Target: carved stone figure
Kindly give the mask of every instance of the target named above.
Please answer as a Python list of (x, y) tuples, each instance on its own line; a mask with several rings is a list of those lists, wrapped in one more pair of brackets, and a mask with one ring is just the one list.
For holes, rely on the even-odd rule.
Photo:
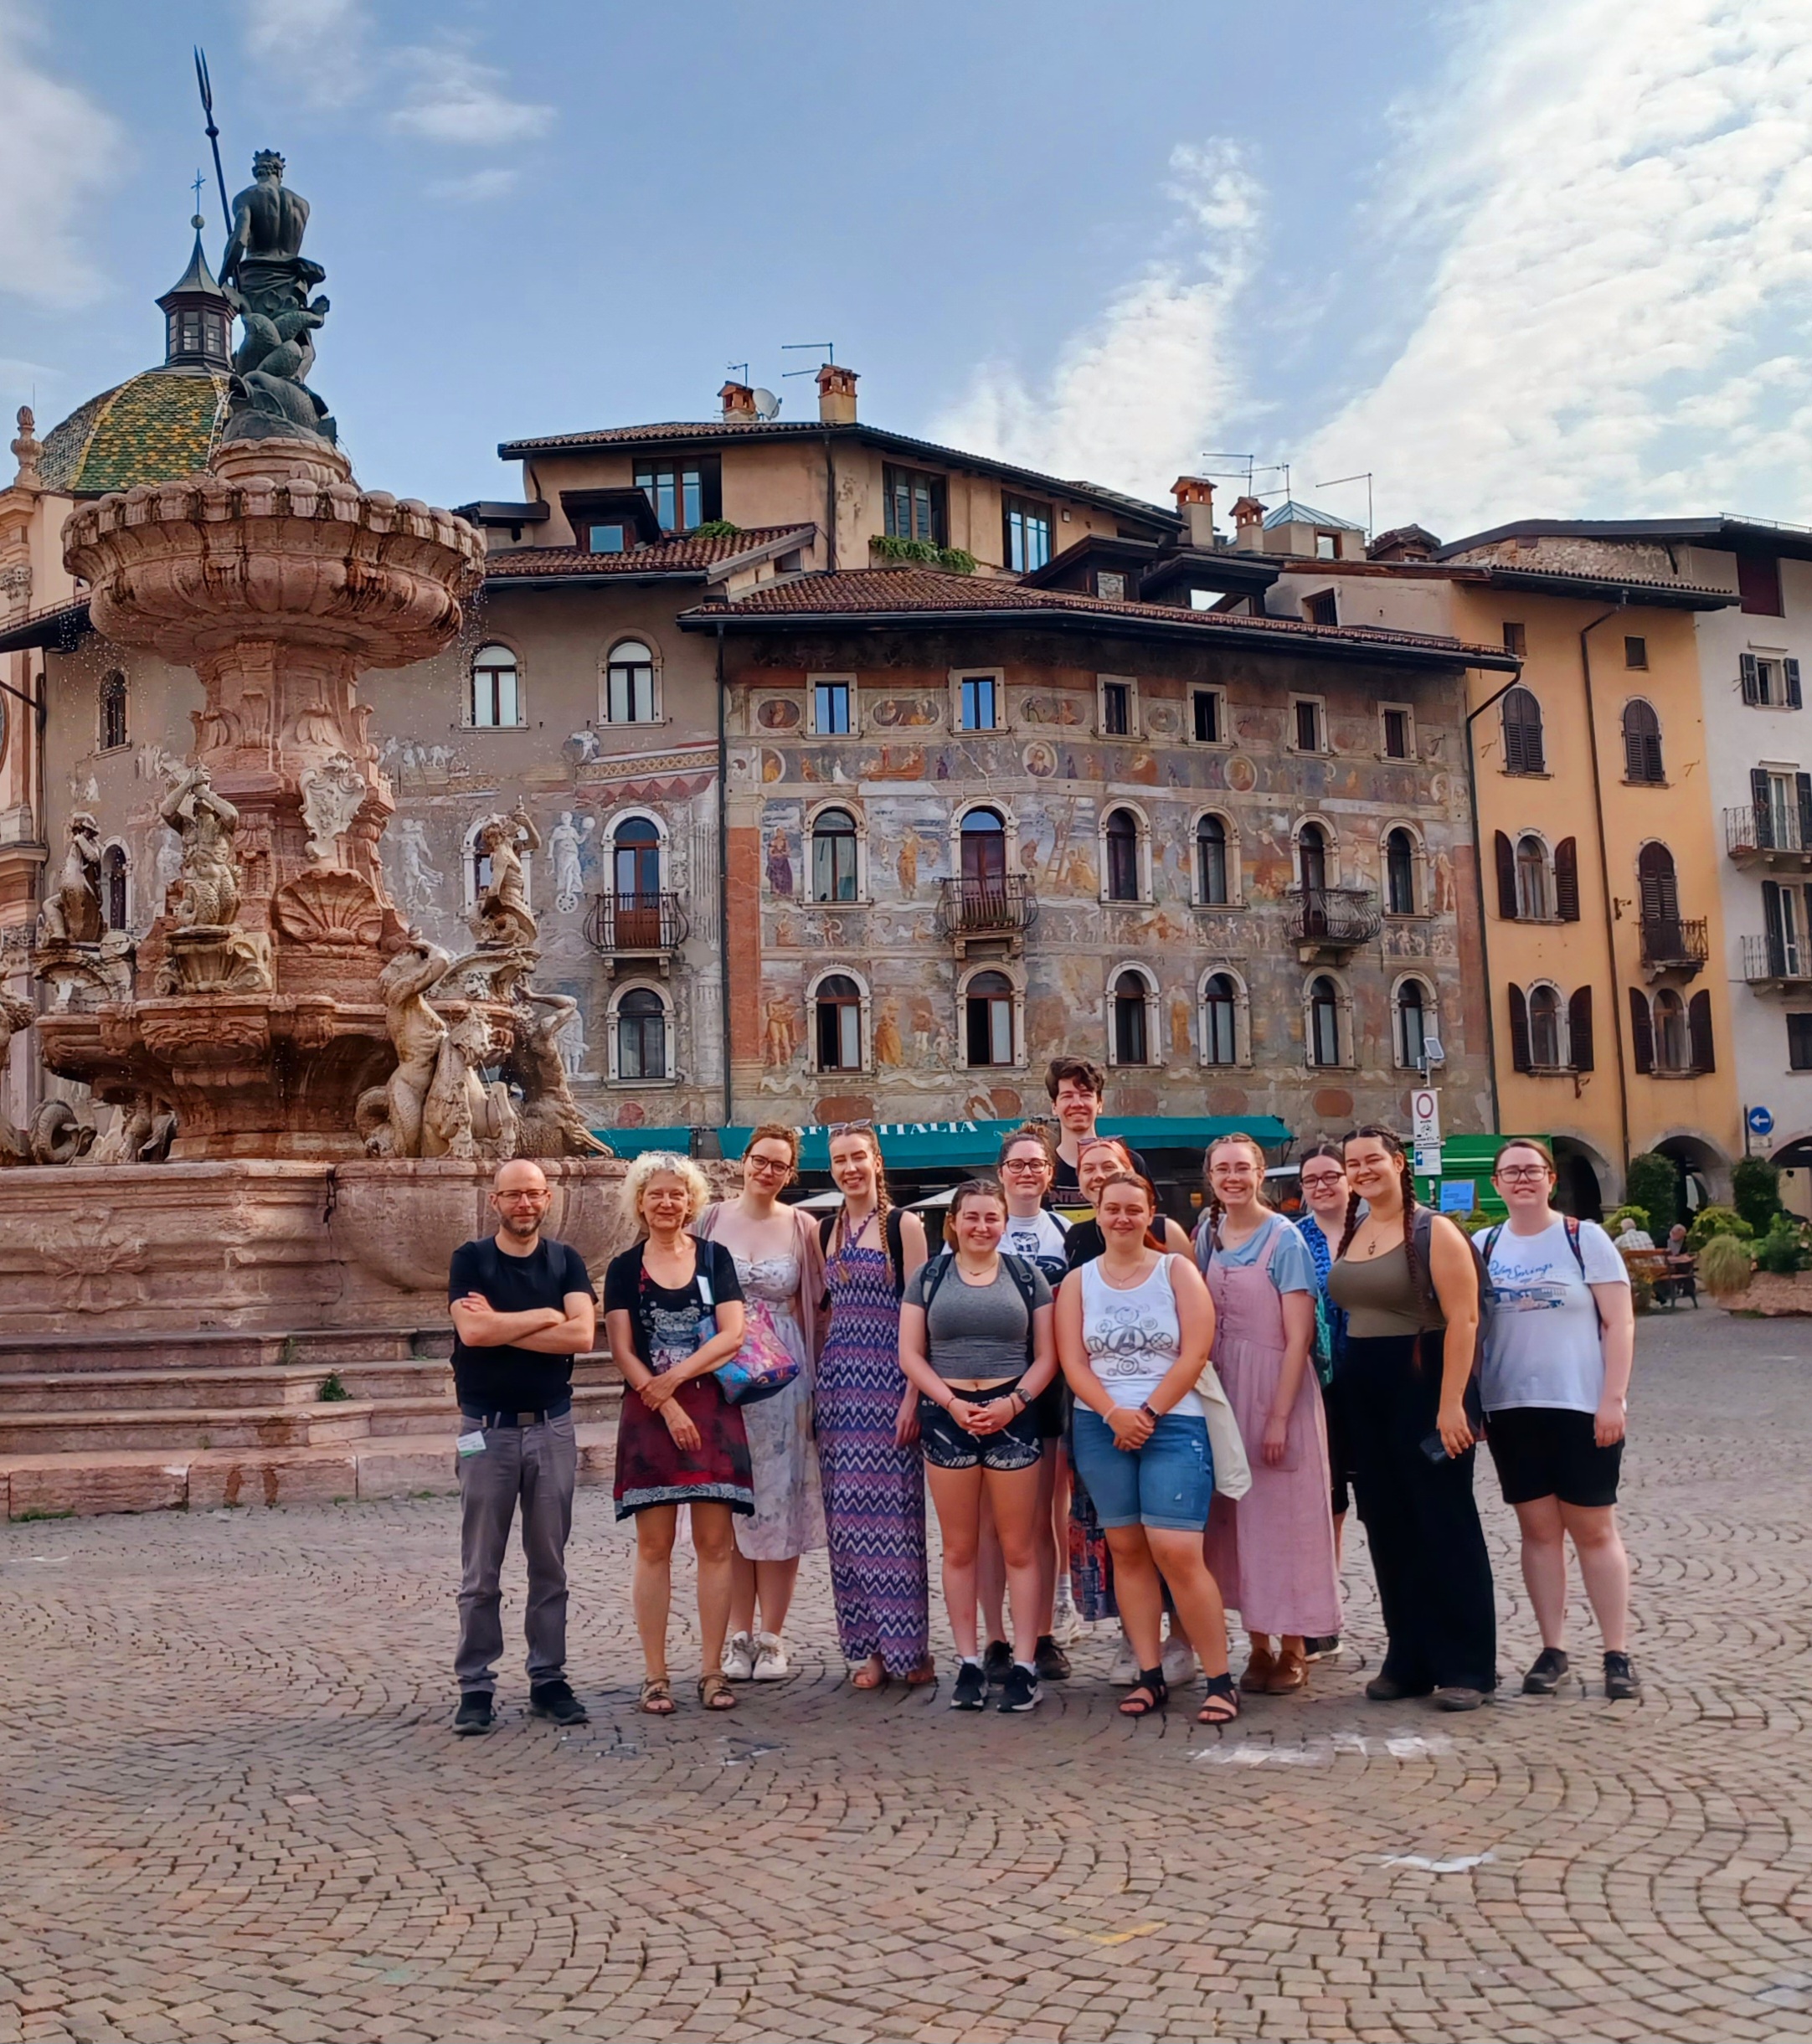
[(320, 765), (301, 776), (301, 805), (311, 860), (324, 864), (338, 862), (340, 838), (346, 833), (371, 792), (357, 763), (343, 751), (336, 751)]
[(512, 1066), (525, 1095), (519, 1117), (516, 1155), (536, 1157), (615, 1155), (608, 1146), (591, 1135), (570, 1092), (559, 1039), (579, 1012), (577, 1001), (567, 995), (530, 991), (528, 1001), (548, 1011), (542, 1018), (517, 1021)]
[(181, 835), (183, 848), (181, 873), (168, 910), (178, 926), (224, 928), (233, 924), (239, 906), (239, 869), (232, 837), (240, 821), (235, 806), (213, 791), (208, 770), (203, 765), (190, 768), (159, 806), (162, 820)]
[(505, 1086), (484, 1082), (483, 1069), (494, 1060), (491, 1023), (484, 1010), (474, 1007), (446, 1032), (423, 1110), (421, 1156), (447, 1156), (460, 1161), (514, 1155), (517, 1137), (516, 1117)]
[(553, 871), (554, 905), (560, 913), (572, 913), (584, 892), (580, 848), (596, 826), (596, 818), (589, 816), (576, 826), (572, 811), (562, 811), (548, 839)]
[(424, 1108), (448, 1032), (446, 1023), (425, 998), (451, 963), (447, 953), (413, 930), (379, 976), (378, 990), (385, 1005), (387, 1029), (397, 1055), (398, 1065), (385, 1084), (362, 1094), (355, 1110), (355, 1125), (370, 1155), (411, 1158), (422, 1155)]
[(97, 944), (105, 927), (99, 884), (102, 847), (97, 821), (90, 813), (80, 811), (69, 818), (69, 842), (59, 881), (54, 892), (44, 901), (40, 914), (41, 936), (58, 943)]
[(91, 1123), (83, 1121), (68, 1103), (59, 1100), (44, 1101), (34, 1113), (28, 1137), (29, 1161), (39, 1166), (74, 1164), (85, 1157), (96, 1140), (97, 1131)]
[(232, 233), (221, 262), (220, 285), (239, 316), (244, 336), (234, 355), (228, 418), (221, 435), (224, 441), (281, 437), (336, 440), (335, 422), (305, 381), (316, 358), (312, 337), (331, 309), (325, 296), (309, 300), (308, 290), (324, 281), (325, 270), (299, 254), (309, 218), (308, 202), (282, 184), (285, 161), (277, 152), (259, 151), (253, 161), (254, 183), (234, 199)]
[(418, 913), (434, 908), (445, 876), (435, 866), (425, 832), (426, 826), (420, 818), (403, 818), (397, 826), (396, 857), (399, 890), (407, 908)]
[(34, 1017), (30, 1003), (0, 993), (0, 1164), (25, 1161), (29, 1154), (28, 1138), (13, 1125), (6, 1110), (5, 1082), (11, 1044), (13, 1037), (28, 1028)]
[(140, 1094), (119, 1110), (112, 1127), (97, 1142), (88, 1161), (96, 1165), (165, 1161), (175, 1132), (175, 1114), (162, 1110), (147, 1095)]
[(543, 841), (520, 801), (510, 816), (493, 816), (484, 824), (476, 837), (476, 850), (489, 863), (489, 881), (481, 889), (468, 924), (481, 945), (517, 947), (533, 945), (538, 934), (538, 926), (528, 909), (525, 880), (519, 850), (539, 851)]

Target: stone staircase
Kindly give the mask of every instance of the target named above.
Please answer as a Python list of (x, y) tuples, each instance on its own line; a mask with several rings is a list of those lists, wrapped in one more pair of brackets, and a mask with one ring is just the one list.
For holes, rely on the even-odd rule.
[[(413, 1332), (327, 1328), (275, 1336), (213, 1330), (179, 1335), (0, 1337), (0, 1507), (13, 1521), (90, 1513), (374, 1498), (457, 1489), (453, 1441), (459, 1427), (445, 1326)], [(621, 1382), (605, 1352), (576, 1358), (573, 1384), (583, 1484), (609, 1480)]]

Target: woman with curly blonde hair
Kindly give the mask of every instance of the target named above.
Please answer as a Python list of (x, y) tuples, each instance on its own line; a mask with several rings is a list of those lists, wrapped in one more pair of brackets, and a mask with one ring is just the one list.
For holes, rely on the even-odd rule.
[(690, 1232), (708, 1202), (710, 1188), (696, 1163), (671, 1153), (650, 1151), (631, 1162), (620, 1193), (622, 1213), (640, 1239), (609, 1264), (603, 1292), (608, 1339), (626, 1386), (619, 1424), (614, 1493), (618, 1516), (637, 1521), (632, 1603), (646, 1664), (640, 1708), (651, 1714), (670, 1715), (674, 1707), (667, 1664), (666, 1640), (671, 1599), (671, 1560), (680, 1505), (689, 1505), (697, 1564), (703, 1669), (698, 1700), (708, 1709), (728, 1709), (736, 1699), (720, 1668), (732, 1595), (733, 1517), (755, 1509), (749, 1454), (742, 1413), (727, 1402), (713, 1372), (740, 1350), (746, 1317), (734, 1261), (726, 1249)]

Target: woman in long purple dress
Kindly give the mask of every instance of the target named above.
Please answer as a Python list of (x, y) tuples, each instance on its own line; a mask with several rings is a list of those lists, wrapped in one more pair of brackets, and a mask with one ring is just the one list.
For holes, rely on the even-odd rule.
[(841, 1642), (856, 1687), (874, 1690), (893, 1677), (924, 1684), (935, 1674), (929, 1651), (924, 1472), (918, 1439), (917, 1398), (901, 1370), (898, 1354), (899, 1294), (905, 1280), (926, 1259), (925, 1236), (918, 1217), (889, 1208), (878, 1137), (863, 1125), (831, 1135), (831, 1172), (846, 1199), (826, 1242), (830, 1322), (816, 1372), (816, 1418), (834, 1601)]

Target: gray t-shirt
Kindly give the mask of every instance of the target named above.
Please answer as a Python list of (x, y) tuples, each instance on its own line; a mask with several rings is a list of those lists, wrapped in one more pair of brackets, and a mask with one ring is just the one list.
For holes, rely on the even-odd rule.
[[(1028, 1365), (1027, 1310), (1020, 1289), (1002, 1260), (991, 1285), (970, 1285), (952, 1263), (948, 1263), (927, 1315), (927, 1347), (931, 1367), (944, 1380), (997, 1380), (1018, 1377)], [(945, 1259), (933, 1258), (917, 1270), (906, 1285), (903, 1302), (924, 1307), (928, 1279)], [(1050, 1305), (1053, 1295), (1047, 1279), (1033, 1267), (1031, 1271), (1035, 1308)]]

